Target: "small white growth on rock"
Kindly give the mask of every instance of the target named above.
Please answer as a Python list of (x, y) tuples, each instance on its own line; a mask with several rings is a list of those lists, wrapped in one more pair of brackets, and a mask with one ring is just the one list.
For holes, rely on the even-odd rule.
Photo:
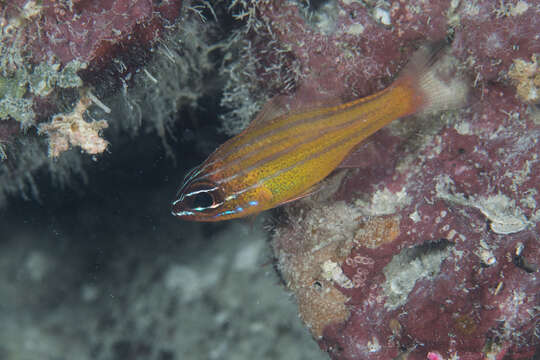
[(526, 1), (522, 1), (520, 0), (513, 6), (511, 10), (511, 14), (514, 16), (518, 16), (523, 14), (529, 9), (529, 5)]
[(515, 255), (518, 256), (520, 256), (521, 255), (524, 248), (524, 247), (523, 243), (519, 242), (516, 245)]
[(523, 194), (527, 196), (519, 200), (522, 205), (534, 210), (535, 208), (536, 210), (537, 204), (535, 198), (536, 194), (538, 193), (536, 189), (531, 188)]
[(37, 16), (41, 13), (43, 7), (35, 0), (28, 0), (24, 5), (21, 10), (21, 16), (26, 19), (29, 20)]
[(515, 202), (502, 193), (485, 198), (480, 198), (476, 206), (491, 222), (490, 227), (495, 233), (502, 234), (509, 234), (519, 232), (523, 230), (528, 226), (528, 222), (520, 208), (516, 207)]
[(527, 228), (529, 222), (519, 207), (516, 206), (515, 201), (505, 195), (500, 193), (486, 197), (472, 197), (467, 198), (462, 194), (452, 192), (451, 189), (454, 184), (453, 180), (447, 175), (442, 175), (437, 178), (436, 191), (439, 198), (461, 205), (477, 208), (491, 222), (490, 227), (492, 231), (498, 234), (510, 234), (522, 231)]
[(361, 24), (354, 24), (350, 26), (349, 27), (346, 32), (347, 33), (353, 35), (358, 35), (364, 32), (365, 27)]
[(520, 306), (523, 305), (526, 295), (524, 292), (517, 289), (512, 290), (512, 296), (506, 297), (507, 298), (499, 303), (499, 308), (503, 317), (503, 320), (505, 320), (505, 325), (514, 322), (520, 315)]
[(427, 252), (421, 250), (415, 247), (402, 250), (399, 254), (395, 255), (389, 263), (382, 269), (386, 279), (382, 286), (384, 294), (388, 297), (384, 307), (393, 310), (406, 303), (409, 294), (413, 289), (417, 280), (424, 278), (431, 278), (439, 275), (441, 263), (451, 254), (451, 247), (437, 249), (433, 249)]
[(326, 2), (316, 10), (309, 15), (310, 24), (311, 23), (315, 29), (324, 34), (331, 34), (335, 32), (337, 22), (336, 17), (339, 12), (337, 2)]
[(463, 14), (471, 18), (478, 16), (480, 12), (480, 6), (475, 2), (471, 2), (467, 1), (463, 3)]
[(356, 205), (363, 209), (366, 215), (374, 216), (383, 215), (395, 214), (397, 211), (411, 203), (411, 198), (406, 191), (404, 187), (403, 189), (396, 193), (394, 193), (387, 189), (379, 190), (374, 193), (370, 203), (367, 204), (360, 200), (356, 200)]
[(80, 147), (89, 154), (95, 154), (102, 153), (107, 147), (109, 143), (100, 136), (102, 130), (108, 127), (107, 121), (103, 120), (88, 122), (84, 120), (84, 114), (91, 103), (91, 99), (86, 96), (82, 96), (72, 112), (54, 115), (50, 123), (39, 124), (38, 131), (39, 134), (47, 134), (49, 138), (49, 156), (54, 158), (59, 156), (63, 152), (68, 150), (71, 145)]
[(494, 13), (496, 14), (497, 18), (508, 16), (519, 16), (525, 13), (529, 8), (529, 4), (525, 1), (521, 0), (514, 4), (510, 2), (506, 3), (504, 1), (500, 0), (499, 7), (494, 9)]
[(460, 20), (459, 15), (457, 12), (458, 7), (459, 8), (461, 0), (451, 0), (450, 5), (447, 11), (447, 14), (448, 24), (454, 26), (458, 25)]
[(375, 336), (373, 336), (371, 341), (368, 341), (367, 346), (368, 351), (372, 353), (377, 352), (381, 350), (381, 346), (378, 340)]
[(458, 134), (463, 135), (472, 135), (472, 131), (470, 127), (470, 123), (469, 123), (465, 121), (461, 121), (461, 122), (456, 123), (454, 127), (458, 133)]
[(419, 214), (417, 210), (414, 211), (414, 212), (409, 215), (409, 218), (415, 223), (419, 222), (421, 219)]
[(323, 278), (328, 281), (332, 281), (334, 282), (343, 288), (349, 289), (354, 288), (354, 284), (343, 272), (341, 267), (337, 263), (330, 260), (326, 260), (321, 266)]
[(534, 54), (529, 62), (522, 59), (514, 59), (513, 63), (509, 69), (508, 76), (512, 81), (516, 87), (517, 97), (528, 104), (537, 104), (540, 100), (540, 55)]
[(374, 18), (379, 22), (387, 26), (391, 25), (391, 18), (390, 13), (386, 10), (378, 7), (374, 9), (373, 14)]
[(480, 240), (480, 248), (475, 252), (476, 254), (480, 259), (483, 264), (487, 266), (491, 266), (497, 262), (496, 258), (491, 250), (490, 250), (488, 245), (482, 240), (481, 242)]

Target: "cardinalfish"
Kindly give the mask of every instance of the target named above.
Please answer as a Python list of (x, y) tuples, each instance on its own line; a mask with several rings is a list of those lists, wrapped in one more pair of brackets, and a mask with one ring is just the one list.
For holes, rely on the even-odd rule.
[(317, 185), (337, 168), (347, 156), (366, 138), (396, 119), (417, 113), (438, 111), (459, 106), (464, 102), (467, 87), (458, 79), (446, 82), (437, 77), (434, 65), (437, 51), (421, 48), (413, 56), (398, 78), (387, 88), (372, 95), (332, 106), (321, 106), (285, 111), (278, 101), (270, 101), (246, 129), (220, 146), (200, 165), (191, 170), (186, 176), (172, 205), (172, 214), (186, 220), (211, 222), (243, 217), (264, 211), (306, 196), (316, 191)]

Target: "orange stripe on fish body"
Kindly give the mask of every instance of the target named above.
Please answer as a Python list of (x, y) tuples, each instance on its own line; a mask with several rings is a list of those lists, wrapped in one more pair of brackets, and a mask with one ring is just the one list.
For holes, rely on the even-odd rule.
[(370, 96), (338, 105), (317, 107), (307, 110), (280, 114), (274, 101), (265, 107), (248, 128), (222, 145), (203, 163), (188, 173), (172, 205), (172, 214), (186, 220), (203, 221), (217, 221), (241, 217), (267, 210), (309, 194), (314, 186), (330, 174), (361, 141), (396, 119), (422, 111), (435, 111), (462, 105), (466, 96), (466, 86), (457, 79), (448, 84), (438, 79), (429, 63), (430, 53), (423, 47), (414, 55), (400, 77), (389, 87)]

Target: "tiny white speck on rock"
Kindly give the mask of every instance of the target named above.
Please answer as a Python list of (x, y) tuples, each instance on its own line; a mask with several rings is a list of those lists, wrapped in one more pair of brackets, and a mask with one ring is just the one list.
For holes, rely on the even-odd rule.
[(349, 27), (346, 32), (349, 34), (354, 35), (358, 35), (364, 32), (365, 27), (361, 24), (354, 24), (350, 26)]
[(322, 275), (325, 279), (329, 281), (333, 281), (343, 288), (353, 288), (354, 286), (353, 282), (344, 274), (341, 268), (337, 263), (330, 260), (326, 260), (321, 266), (322, 270)]
[(378, 7), (374, 9), (373, 15), (376, 20), (384, 25), (388, 26), (391, 25), (391, 18), (390, 13), (386, 10)]

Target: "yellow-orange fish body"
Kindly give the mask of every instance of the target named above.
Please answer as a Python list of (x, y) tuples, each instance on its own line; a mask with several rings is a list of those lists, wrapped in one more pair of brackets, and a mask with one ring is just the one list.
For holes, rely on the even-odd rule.
[[(275, 103), (267, 106), (248, 128), (222, 145), (203, 163), (188, 174), (172, 206), (173, 215), (189, 220), (202, 221), (218, 221), (246, 216), (270, 209), (308, 194), (313, 187), (332, 172), (360, 142), (395, 119), (429, 108), (442, 108), (456, 101), (446, 99), (448, 89), (442, 89), (442, 83), (434, 81), (431, 74), (421, 64), (419, 72), (417, 66), (406, 72), (389, 87), (370, 96), (335, 106), (325, 106), (303, 111), (296, 111), (276, 116), (277, 111)], [(430, 89), (435, 92), (427, 94)]]

